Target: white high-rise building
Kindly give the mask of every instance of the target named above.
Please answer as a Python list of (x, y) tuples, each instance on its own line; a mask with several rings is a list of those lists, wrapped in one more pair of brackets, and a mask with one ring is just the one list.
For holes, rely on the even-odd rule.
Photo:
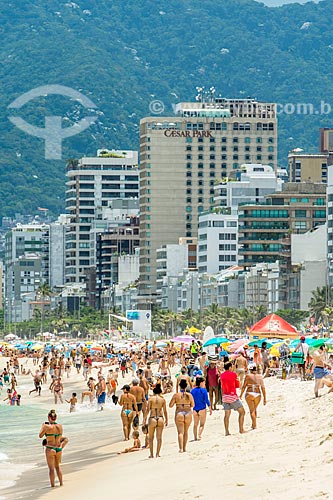
[(198, 237), (198, 272), (201, 273), (215, 274), (237, 264), (238, 258), (238, 217), (237, 213), (220, 213), (210, 212), (201, 215), (199, 218)]
[(90, 265), (90, 230), (97, 213), (103, 207), (107, 207), (110, 200), (118, 198), (122, 199), (139, 198), (139, 182), (138, 155), (137, 151), (116, 151), (100, 150), (97, 157), (85, 157), (78, 161), (68, 162), (66, 169), (67, 182), (66, 201), (66, 208), (70, 216), (70, 223), (66, 237), (66, 282), (79, 282), (85, 280), (85, 273)]
[(214, 186), (215, 194), (214, 201), (216, 206), (229, 207), (235, 209), (242, 203), (264, 203), (266, 195), (276, 192), (281, 191), (283, 182), (282, 179), (278, 178), (273, 168), (269, 165), (255, 164), (245, 164), (241, 166), (241, 171), (237, 174), (236, 179), (225, 179)]

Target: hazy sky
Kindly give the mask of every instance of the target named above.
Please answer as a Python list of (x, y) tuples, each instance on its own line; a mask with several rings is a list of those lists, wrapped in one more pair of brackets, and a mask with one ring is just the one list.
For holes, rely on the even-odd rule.
[[(310, 0), (256, 0), (262, 2), (269, 6), (278, 6), (291, 3), (301, 3), (301, 4), (305, 3)], [(317, 3), (321, 0), (312, 0), (316, 3)]]

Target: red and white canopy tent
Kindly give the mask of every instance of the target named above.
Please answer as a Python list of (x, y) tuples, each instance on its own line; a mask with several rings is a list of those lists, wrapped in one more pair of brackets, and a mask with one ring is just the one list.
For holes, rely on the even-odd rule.
[(296, 328), (279, 316), (273, 313), (267, 316), (252, 326), (249, 332), (249, 335), (268, 338), (278, 338), (282, 339), (289, 338), (297, 338), (299, 334)]

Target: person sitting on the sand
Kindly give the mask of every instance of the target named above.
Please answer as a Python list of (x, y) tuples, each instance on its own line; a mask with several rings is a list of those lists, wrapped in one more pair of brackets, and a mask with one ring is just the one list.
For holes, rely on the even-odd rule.
[(117, 454), (121, 454), (128, 453), (138, 451), (141, 449), (141, 443), (139, 437), (139, 432), (137, 431), (133, 431), (132, 435), (133, 441), (134, 439), (133, 446), (129, 448), (124, 448), (126, 449), (122, 451)]

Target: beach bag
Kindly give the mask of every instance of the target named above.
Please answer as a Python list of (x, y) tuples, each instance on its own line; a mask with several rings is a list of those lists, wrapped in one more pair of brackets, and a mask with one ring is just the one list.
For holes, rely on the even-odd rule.
[(304, 359), (304, 353), (302, 352), (293, 352), (291, 358), (291, 363), (294, 364), (304, 364), (305, 360)]

